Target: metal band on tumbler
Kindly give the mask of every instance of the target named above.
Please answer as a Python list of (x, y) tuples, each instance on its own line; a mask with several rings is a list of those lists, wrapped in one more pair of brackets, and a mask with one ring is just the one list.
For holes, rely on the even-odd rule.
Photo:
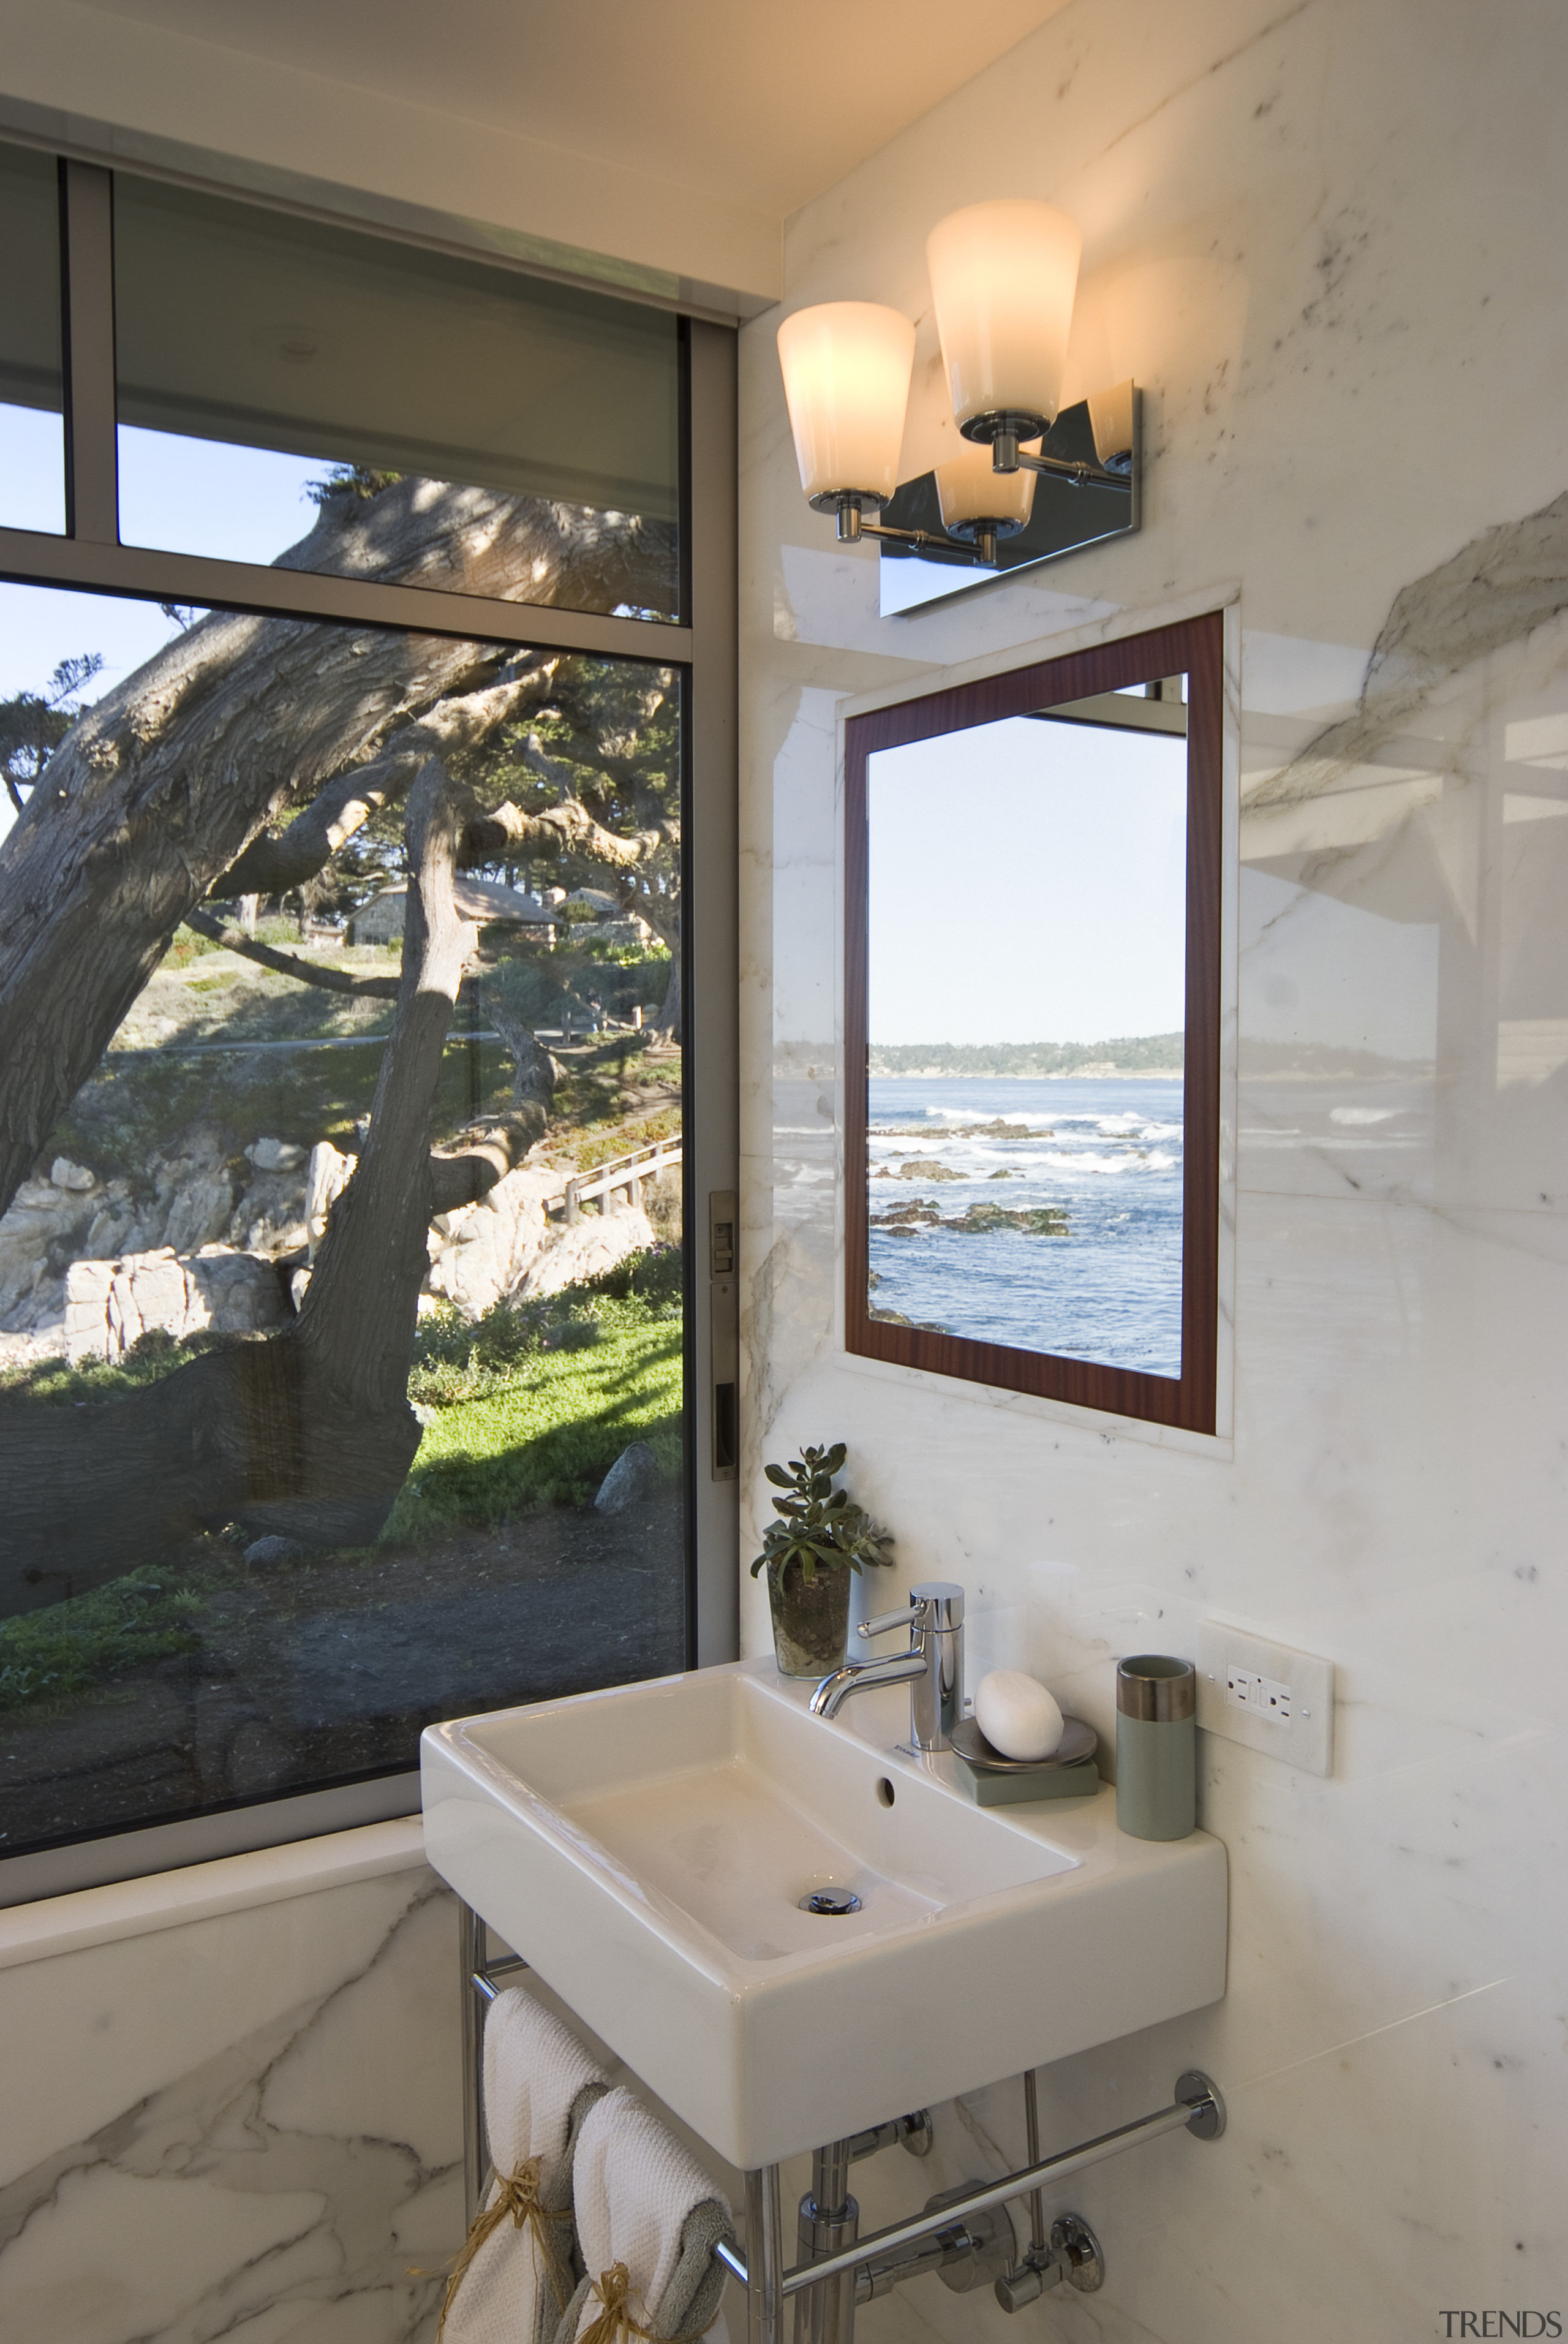
[(1196, 1677), (1193, 1663), (1174, 1658), (1148, 1654), (1125, 1657), (1119, 1664), (1117, 1674), (1117, 1707), (1121, 1715), (1161, 1723), (1179, 1721), (1196, 1716)]

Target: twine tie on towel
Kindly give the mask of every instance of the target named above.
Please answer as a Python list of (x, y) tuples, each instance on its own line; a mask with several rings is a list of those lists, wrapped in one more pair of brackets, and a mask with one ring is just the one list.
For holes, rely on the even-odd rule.
[(558, 2306), (563, 2309), (572, 2288), (569, 2270), (550, 2233), (549, 2225), (572, 2221), (570, 2207), (554, 2211), (540, 2205), (538, 2193), (542, 2157), (537, 2155), (522, 2161), (510, 2177), (497, 2176), (497, 2194), (476, 2217), (451, 2269), (437, 2329), (437, 2344), (460, 2283), (484, 2244), (509, 2216), (516, 2229), (528, 2228), (537, 2278), (541, 2258)]
[[(601, 2308), (590, 2325), (580, 2332), (576, 2344), (626, 2344), (626, 2339), (637, 2339), (638, 2344), (654, 2344), (655, 2330), (634, 2319), (629, 2307), (629, 2274), (626, 2263), (615, 2263), (589, 2289), (589, 2301), (596, 2299)], [(707, 2331), (707, 2327), (668, 2339), (668, 2344), (696, 2344)]]

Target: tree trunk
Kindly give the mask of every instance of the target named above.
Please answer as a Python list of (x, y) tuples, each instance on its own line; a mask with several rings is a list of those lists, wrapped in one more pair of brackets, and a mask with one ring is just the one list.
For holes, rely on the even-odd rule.
[(519, 1110), (533, 1105), (540, 1111), (541, 1120), (540, 1137), (553, 1102), (556, 1076), (554, 1063), (537, 1038), (532, 1026), (509, 1002), (498, 985), (487, 985), (481, 988), (485, 1014), (488, 1016), (514, 1066), (513, 1106)]
[(678, 1043), (682, 1039), (683, 1007), (680, 951), (678, 945), (671, 955), (670, 971), (664, 1000), (655, 1017), (655, 1028), (661, 1036)]
[(417, 1448), (420, 1430), (406, 1398), (431, 1207), (430, 1127), (443, 1051), (472, 933), (457, 915), (451, 885), (463, 811), (440, 766), (432, 760), (409, 794), (410, 880), (400, 995), (357, 1169), (334, 1207), (299, 1318), (280, 1336), (205, 1355), (132, 1398), (82, 1410), (15, 1404), (0, 1413), (0, 1516), (6, 1523), (0, 1611), (16, 1613), (84, 1592), (192, 1533), (235, 1519), (256, 1536), (273, 1531), (323, 1546), (368, 1543), (383, 1526)]

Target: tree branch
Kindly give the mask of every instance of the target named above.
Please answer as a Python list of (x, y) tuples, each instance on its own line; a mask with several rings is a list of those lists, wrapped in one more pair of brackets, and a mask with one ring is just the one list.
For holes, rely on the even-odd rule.
[(384, 755), (334, 779), (309, 807), (277, 835), (264, 834), (255, 839), (232, 866), (216, 881), (210, 893), (222, 901), (250, 894), (263, 896), (278, 895), (314, 878), (369, 817), (406, 793), (422, 762), (420, 752), (410, 750)]
[(397, 999), (399, 989), (398, 977), (362, 977), (335, 969), (317, 965), (254, 940), (236, 928), (227, 927), (210, 915), (194, 908), (186, 913), (185, 924), (227, 949), (264, 967), (301, 982), (341, 994), (362, 997)]
[(468, 1135), (459, 1135), (448, 1151), (432, 1151), (429, 1160), (432, 1215), (437, 1215), (478, 1200), (525, 1159), (533, 1145), (543, 1137), (547, 1120), (545, 1111), (537, 1102), (528, 1101), (508, 1116), (469, 1128)]
[(279, 835), (257, 837), (209, 892), (223, 900), (249, 893), (276, 896), (313, 878), (370, 816), (403, 798), (426, 758), (475, 746), (525, 705), (535, 704), (547, 694), (560, 660), (553, 655), (520, 678), (437, 703), (415, 722), (394, 732), (378, 756), (336, 777)]
[(530, 815), (508, 801), (490, 813), (472, 815), (465, 827), (459, 853), (460, 867), (513, 860), (530, 854), (555, 856), (571, 852), (616, 870), (628, 871), (639, 867), (664, 842), (659, 831), (644, 831), (623, 837), (600, 826), (576, 799)]

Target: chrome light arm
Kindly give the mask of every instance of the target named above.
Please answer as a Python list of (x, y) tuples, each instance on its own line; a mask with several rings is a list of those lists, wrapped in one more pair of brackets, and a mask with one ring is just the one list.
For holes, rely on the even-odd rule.
[[(829, 501), (836, 514), (838, 542), (857, 543), (868, 538), (900, 544), (915, 551), (938, 551), (960, 555), (976, 566), (996, 568), (998, 538), (1014, 532), (1017, 524), (979, 522), (973, 525), (973, 541), (948, 534), (891, 528), (865, 520), (862, 510), (863, 499), (859, 492), (842, 491)], [(1002, 469), (993, 463), (993, 471)]]
[(992, 472), (1009, 476), (1020, 470), (1067, 480), (1072, 486), (1094, 485), (1131, 494), (1131, 464), (1126, 473), (1089, 463), (1032, 454), (1020, 446), (1017, 432), (999, 432), (992, 441)]

